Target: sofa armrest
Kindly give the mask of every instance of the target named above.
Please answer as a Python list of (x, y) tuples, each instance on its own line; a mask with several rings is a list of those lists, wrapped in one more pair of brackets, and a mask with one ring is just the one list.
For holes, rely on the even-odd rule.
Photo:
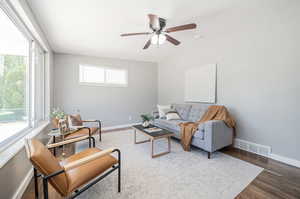
[(228, 146), (232, 144), (233, 140), (233, 129), (228, 127), (222, 120), (210, 120), (199, 125), (198, 129), (204, 131), (205, 150), (209, 152), (213, 152), (226, 146)]

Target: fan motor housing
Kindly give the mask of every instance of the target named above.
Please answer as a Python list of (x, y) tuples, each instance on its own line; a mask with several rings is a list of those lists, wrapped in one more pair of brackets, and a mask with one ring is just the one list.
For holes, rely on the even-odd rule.
[(166, 26), (166, 20), (162, 18), (159, 18), (160, 31), (161, 30)]
[(158, 18), (158, 20), (155, 20), (155, 23), (149, 24), (151, 29), (154, 31), (161, 31), (166, 25), (166, 20), (162, 18)]

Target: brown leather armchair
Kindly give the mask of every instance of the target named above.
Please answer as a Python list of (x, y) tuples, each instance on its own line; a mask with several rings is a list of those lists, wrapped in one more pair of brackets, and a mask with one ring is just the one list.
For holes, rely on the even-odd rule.
[[(75, 115), (72, 117), (77, 117), (77, 118), (81, 124), (79, 125), (81, 126), (85, 123), (96, 123), (97, 125), (97, 127), (88, 127), (82, 128), (75, 132), (71, 134), (66, 135), (64, 138), (66, 140), (80, 137), (90, 135), (88, 136), (92, 136), (95, 135), (98, 131), (99, 135), (99, 141), (103, 140), (102, 139), (101, 137), (102, 131), (101, 132), (102, 125), (100, 120), (82, 120), (80, 116), (81, 115)], [(59, 128), (58, 125), (58, 119), (54, 118), (53, 119), (52, 121), (54, 128)], [(67, 123), (69, 121), (68, 117), (73, 115), (68, 115), (66, 119)], [(69, 123), (68, 126), (71, 126)]]
[[(48, 145), (48, 148), (44, 146), (41, 142), (35, 139), (25, 141), (26, 152), (29, 159), (33, 165), (34, 169), (35, 197), (38, 198), (38, 177), (41, 177), (43, 181), (43, 190), (44, 198), (48, 199), (48, 181), (62, 197), (74, 198), (107, 176), (114, 171), (118, 169), (118, 192), (122, 191), (121, 190), (121, 155), (120, 150), (113, 148), (102, 150), (95, 148), (89, 148), (83, 151), (73, 155), (59, 162), (48, 149), (76, 142), (73, 140), (68, 140), (61, 142)], [(118, 157), (117, 159), (110, 154), (117, 151)]]

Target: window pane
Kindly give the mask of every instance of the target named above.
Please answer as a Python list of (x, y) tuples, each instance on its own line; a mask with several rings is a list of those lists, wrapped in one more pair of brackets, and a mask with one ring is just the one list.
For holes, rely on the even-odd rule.
[(29, 56), (29, 42), (0, 8), (0, 22), (1, 26), (0, 37), (0, 142), (9, 137), (28, 126), (27, 100), (26, 99), (27, 95), (26, 90), (26, 78)]
[(104, 69), (100, 67), (90, 66), (80, 66), (80, 82), (93, 83), (104, 83)]
[(106, 83), (113, 84), (119, 84), (126, 85), (127, 83), (127, 72), (125, 70), (111, 69), (106, 69)]
[(35, 118), (36, 122), (38, 122), (44, 119), (44, 83), (45, 79), (44, 70), (44, 64), (45, 58), (44, 56), (45, 54), (41, 47), (40, 47), (38, 43), (34, 42), (34, 55), (35, 59), (34, 60), (35, 80), (35, 94), (34, 92), (35, 99), (35, 103), (34, 101), (36, 111), (35, 112)]

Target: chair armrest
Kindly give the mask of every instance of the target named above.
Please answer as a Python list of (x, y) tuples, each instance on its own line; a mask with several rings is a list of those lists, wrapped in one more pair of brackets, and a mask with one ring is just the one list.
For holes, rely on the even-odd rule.
[(82, 122), (100, 122), (100, 120), (82, 120)]
[(95, 153), (86, 157), (80, 159), (70, 163), (63, 166), (64, 170), (67, 171), (77, 167), (83, 165), (92, 161), (99, 158), (109, 154), (115, 151), (117, 149), (113, 148), (109, 148), (111, 149), (107, 149), (100, 152)]
[(87, 128), (85, 126), (72, 126), (72, 128), (76, 129), (80, 130), (78, 129)]
[(48, 144), (47, 147), (49, 149), (54, 148), (65, 145), (80, 141), (84, 140), (89, 139), (90, 136), (84, 136), (76, 138), (75, 138), (68, 140), (55, 143), (51, 144)]
[(94, 122), (98, 123), (98, 127), (100, 130), (101, 132), (101, 126), (102, 128), (101, 121), (99, 120), (82, 120), (83, 123), (86, 123), (91, 122), (89, 123)]

